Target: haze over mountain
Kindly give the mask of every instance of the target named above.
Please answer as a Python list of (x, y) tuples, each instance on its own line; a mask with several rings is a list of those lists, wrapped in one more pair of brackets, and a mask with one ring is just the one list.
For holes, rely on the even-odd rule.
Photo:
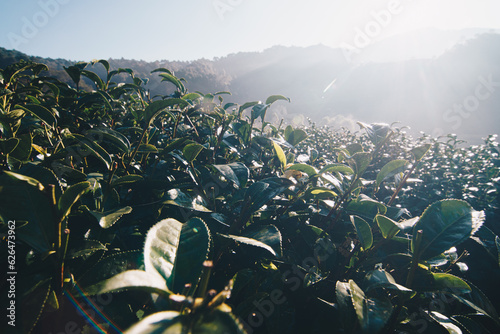
[[(189, 62), (173, 61), (162, 61), (150, 62), (121, 59), (109, 59), (111, 67), (132, 68), (138, 76), (151, 78), (147, 86), (153, 95), (165, 93), (170, 87), (165, 83), (160, 83), (156, 74), (149, 74), (154, 68), (163, 67), (173, 70), (177, 76), (186, 78), (189, 91), (208, 93), (229, 90), (233, 95), (225, 97), (225, 101), (241, 103), (258, 100), (265, 100), (268, 95), (281, 94), (291, 98), (291, 103), (280, 102), (275, 104), (268, 114), (268, 120), (278, 121), (283, 117), (288, 123), (305, 124), (308, 118), (320, 125), (327, 124), (335, 128), (343, 126), (356, 129), (355, 121), (391, 123), (397, 121), (412, 128), (414, 134), (420, 131), (435, 135), (454, 133), (472, 144), (481, 142), (481, 138), (487, 135), (500, 132), (500, 33), (483, 29), (470, 29), (458, 31), (443, 31), (435, 29), (428, 29), (409, 34), (394, 36), (355, 50), (328, 47), (320, 45), (308, 47), (290, 47), (276, 46), (261, 52), (238, 53), (210, 60), (204, 59)], [(34, 61), (45, 63), (60, 80), (71, 81), (62, 68), (72, 63), (61, 59), (46, 59), (31, 57)], [(30, 58), (17, 52), (0, 49), (0, 68), (21, 58)], [(100, 74), (104, 73), (99, 64), (93, 69)], [(92, 84), (87, 82), (86, 89), (92, 89)]]

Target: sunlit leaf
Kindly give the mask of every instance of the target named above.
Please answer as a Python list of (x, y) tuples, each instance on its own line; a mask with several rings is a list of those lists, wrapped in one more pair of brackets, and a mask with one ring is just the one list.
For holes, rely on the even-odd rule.
[(286, 170), (294, 170), (302, 172), (306, 174), (310, 177), (312, 177), (318, 174), (317, 170), (315, 167), (305, 164), (293, 164), (295, 165), (288, 166)]
[(397, 223), (391, 219), (382, 215), (376, 214), (375, 219), (378, 225), (383, 237), (386, 239), (390, 239), (396, 235), (400, 230), (400, 229)]
[(273, 145), (276, 156), (278, 159), (280, 163), (281, 169), (284, 170), (286, 165), (287, 165), (286, 157), (281, 147), (277, 143), (273, 142)]
[(424, 145), (416, 147), (411, 150), (411, 152), (414, 156), (416, 161), (420, 161), (423, 157), (428, 152), (431, 147), (431, 144), (424, 144)]

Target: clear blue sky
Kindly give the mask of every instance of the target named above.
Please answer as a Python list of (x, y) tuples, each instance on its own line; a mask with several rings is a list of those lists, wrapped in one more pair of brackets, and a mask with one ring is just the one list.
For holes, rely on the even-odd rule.
[(122, 0), (0, 0), (0, 46), (9, 49), (16, 49), (31, 55), (74, 60), (90, 60), (96, 58), (126, 58), (149, 60), (187, 60), (218, 57), (241, 51), (260, 51), (274, 45), (287, 45), (306, 46), (319, 44), (338, 46), (344, 43), (352, 44), (359, 30), (371, 29), (372, 40), (427, 27), (446, 29), (481, 28), (500, 29), (500, 0), (374, 0), (307, 0), (151, 0), (140, 1)]

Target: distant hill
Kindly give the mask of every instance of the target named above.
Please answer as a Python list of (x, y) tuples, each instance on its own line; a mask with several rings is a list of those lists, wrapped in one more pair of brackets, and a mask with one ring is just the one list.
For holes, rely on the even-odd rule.
[[(171, 86), (160, 82), (157, 75), (149, 72), (160, 67), (170, 68), (178, 76), (186, 79), (189, 90), (210, 93), (228, 90), (233, 94), (225, 100), (240, 103), (264, 99), (271, 94), (281, 94), (291, 98), (291, 104), (282, 102), (276, 103), (268, 114), (270, 119), (278, 121), (282, 118), (291, 123), (307, 124), (305, 120), (309, 118), (319, 124), (328, 124), (335, 128), (342, 126), (356, 128), (355, 121), (392, 123), (397, 120), (415, 130), (437, 135), (454, 132), (471, 143), (479, 143), (486, 134), (500, 133), (500, 37), (499, 33), (480, 30), (469, 30), (461, 33), (429, 30), (405, 36), (396, 36), (369, 46), (361, 52), (356, 62), (351, 62), (346, 58), (344, 50), (318, 45), (304, 48), (275, 46), (262, 52), (237, 53), (211, 60), (203, 59), (187, 62), (165, 60), (153, 62), (122, 59), (108, 59), (113, 68), (131, 68), (140, 78), (149, 78), (148, 87), (153, 95), (167, 93)], [(47, 64), (51, 74), (71, 85), (71, 81), (62, 67), (73, 63), (62, 59), (31, 57), (19, 52), (0, 48), (0, 69), (23, 58)], [(412, 42), (415, 47), (413, 51), (405, 50), (402, 44)], [(100, 75), (105, 74), (99, 64), (93, 69)], [(92, 84), (88, 81), (82, 86), (86, 89), (92, 89)]]

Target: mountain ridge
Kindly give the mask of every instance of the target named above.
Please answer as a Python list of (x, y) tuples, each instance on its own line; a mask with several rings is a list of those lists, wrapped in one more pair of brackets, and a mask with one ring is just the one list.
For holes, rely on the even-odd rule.
[[(457, 42), (440, 54), (416, 59), (391, 59), (391, 53), (383, 62), (379, 51), (372, 61), (349, 62), (342, 50), (320, 45), (305, 47), (276, 46), (263, 51), (232, 54), (219, 58), (190, 61), (161, 61), (149, 62), (123, 59), (108, 59), (113, 68), (132, 68), (138, 77), (150, 79), (147, 87), (153, 95), (162, 94), (170, 88), (149, 72), (158, 67), (166, 67), (187, 80), (188, 90), (214, 93), (218, 91), (229, 91), (233, 94), (225, 98), (228, 102), (242, 103), (262, 99), (273, 94), (281, 94), (291, 98), (291, 103), (280, 102), (275, 104), (268, 114), (268, 120), (278, 121), (282, 118), (296, 125), (307, 124), (307, 117), (316, 123), (339, 127), (357, 128), (354, 121), (391, 123), (395, 121), (430, 134), (439, 135), (454, 132), (471, 143), (479, 143), (484, 136), (491, 133), (498, 133), (500, 97), (500, 66), (496, 64), (500, 56), (500, 34), (483, 32)], [(31, 57), (19, 52), (0, 48), (0, 69), (19, 59), (30, 60), (47, 64), (51, 74), (66, 82), (72, 83), (62, 67), (75, 63), (62, 59)], [(482, 91), (487, 98), (481, 100), (475, 96), (475, 91)], [(103, 69), (96, 65), (93, 70), (99, 75), (104, 75)], [(92, 84), (88, 81), (81, 86), (85, 89), (92, 89)], [(489, 88), (482, 83), (490, 81)], [(367, 59), (371, 53), (367, 50)], [(462, 105), (462, 112), (457, 106)]]

